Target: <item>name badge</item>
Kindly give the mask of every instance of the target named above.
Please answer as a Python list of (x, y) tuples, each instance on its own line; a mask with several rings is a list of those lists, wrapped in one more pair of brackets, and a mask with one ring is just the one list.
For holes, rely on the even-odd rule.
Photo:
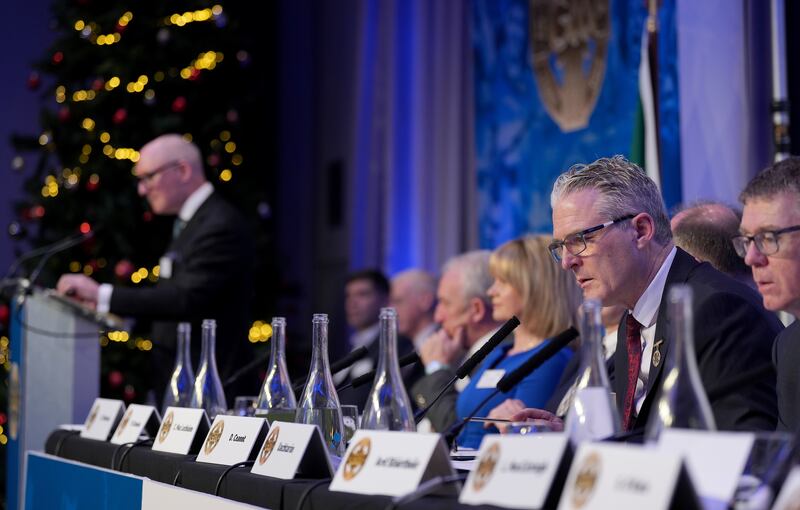
[(160, 418), (156, 409), (152, 406), (131, 404), (123, 416), (110, 441), (115, 444), (122, 444), (136, 442), (143, 434), (153, 438), (159, 429)]
[(299, 475), (305, 478), (330, 478), (334, 472), (322, 437), (316, 425), (282, 422), (277, 421), (272, 423), (256, 458), (250, 473), (282, 479), (292, 479)]
[(790, 472), (783, 485), (772, 509), (773, 510), (794, 510), (798, 501), (800, 501), (800, 467), (794, 467)]
[(84, 424), (84, 428), (79, 435), (84, 438), (106, 441), (114, 428), (119, 422), (125, 409), (123, 401), (101, 398), (96, 398)]
[(152, 447), (152, 450), (186, 455), (198, 451), (205, 437), (209, 427), (207, 415), (203, 409), (172, 407), (168, 407)]
[(496, 388), (497, 384), (501, 378), (505, 375), (506, 371), (502, 369), (487, 369), (482, 373), (481, 377), (477, 383), (476, 388), (479, 389), (492, 389)]
[(568, 438), (565, 434), (546, 433), (534, 435), (517, 435), (511, 436), (489, 435), (485, 436), (479, 451), (475, 467), (470, 473), (459, 498), (460, 503), (477, 505), (488, 504), (511, 508), (527, 509), (554, 508), (557, 504), (571, 458), (571, 452)]
[(167, 279), (171, 278), (172, 274), (172, 270), (173, 260), (168, 256), (162, 256), (159, 260), (159, 278)]
[(679, 509), (700, 509), (701, 507), (679, 455), (640, 446), (613, 444), (584, 443), (579, 446), (569, 472), (558, 506), (558, 510), (603, 510), (611, 508), (644, 508), (656, 510)]
[[(370, 430), (358, 430), (353, 437), (328, 489), (334, 491), (370, 495), (401, 496), (416, 490), (420, 484), (434, 477), (455, 474), (450, 464), (447, 450), (439, 434), (380, 431)], [(460, 488), (453, 484), (445, 484), (432, 494), (456, 495)]]
[(755, 439), (754, 433), (718, 432), (710, 432), (675, 429), (664, 429), (660, 435), (658, 447), (660, 451), (672, 452), (682, 456), (697, 493), (703, 497), (726, 502), (731, 502)]
[(249, 460), (259, 436), (263, 437), (262, 431), (266, 420), (256, 417), (217, 415), (207, 435), (203, 445), (197, 458), (197, 462), (202, 462), (226, 465), (230, 465)]

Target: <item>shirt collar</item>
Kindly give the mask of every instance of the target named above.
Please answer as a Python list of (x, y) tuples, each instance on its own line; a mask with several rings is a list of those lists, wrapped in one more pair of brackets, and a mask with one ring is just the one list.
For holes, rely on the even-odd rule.
[(645, 291), (637, 302), (632, 312), (635, 319), (641, 324), (643, 328), (649, 328), (654, 324), (657, 318), (657, 313), (661, 303), (667, 277), (677, 251), (676, 247), (673, 247), (661, 266), (659, 270)]
[(178, 217), (185, 222), (189, 222), (196, 212), (200, 207), (214, 191), (213, 185), (209, 182), (205, 182), (192, 193), (184, 202), (179, 212)]

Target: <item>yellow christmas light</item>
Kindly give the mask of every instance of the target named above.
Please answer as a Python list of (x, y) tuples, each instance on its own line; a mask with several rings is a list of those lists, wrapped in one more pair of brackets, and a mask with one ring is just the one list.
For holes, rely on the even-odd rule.
[(221, 172), (219, 177), (221, 181), (226, 182), (230, 181), (232, 178), (232, 174), (231, 170), (227, 169), (225, 169)]
[(243, 160), (242, 156), (239, 154), (235, 154), (231, 157), (231, 161), (234, 166), (240, 166)]
[(88, 118), (83, 119), (81, 126), (87, 131), (91, 132), (94, 128), (95, 127), (95, 123), (92, 119), (87, 117)]
[(110, 139), (110, 134), (107, 132), (102, 132), (99, 137), (100, 141), (103, 143), (108, 143)]

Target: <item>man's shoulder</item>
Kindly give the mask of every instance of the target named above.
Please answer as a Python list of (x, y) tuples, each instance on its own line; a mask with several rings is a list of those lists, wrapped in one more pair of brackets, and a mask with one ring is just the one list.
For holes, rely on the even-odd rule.
[(776, 344), (775, 345), (777, 356), (777, 361), (785, 360), (785, 356), (791, 356), (795, 359), (800, 356), (800, 321), (796, 320), (778, 334), (775, 340)]

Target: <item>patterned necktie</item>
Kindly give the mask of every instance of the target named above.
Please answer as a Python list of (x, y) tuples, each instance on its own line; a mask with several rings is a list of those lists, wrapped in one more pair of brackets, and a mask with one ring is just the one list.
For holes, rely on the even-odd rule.
[(626, 338), (628, 359), (627, 390), (625, 396), (623, 412), (622, 425), (625, 431), (630, 430), (633, 424), (633, 417), (635, 405), (634, 401), (635, 397), (642, 356), (640, 332), (641, 332), (641, 324), (634, 318), (632, 314), (628, 313), (626, 317)]

